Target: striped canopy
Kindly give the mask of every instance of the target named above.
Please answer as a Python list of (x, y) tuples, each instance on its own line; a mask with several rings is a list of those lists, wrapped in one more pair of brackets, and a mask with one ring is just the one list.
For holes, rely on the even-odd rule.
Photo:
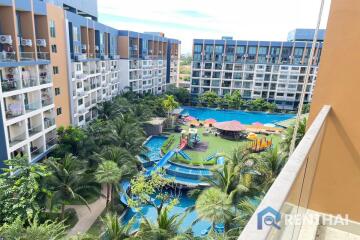
[(242, 131), (246, 129), (246, 127), (238, 121), (233, 120), (235, 121), (219, 122), (215, 123), (214, 126), (216, 128), (223, 131), (228, 131), (237, 132)]

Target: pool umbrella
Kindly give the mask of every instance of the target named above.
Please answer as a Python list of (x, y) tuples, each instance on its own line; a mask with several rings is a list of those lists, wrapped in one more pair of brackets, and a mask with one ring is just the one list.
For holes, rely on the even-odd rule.
[(213, 124), (217, 122), (215, 119), (209, 118), (211, 119), (206, 119), (204, 122), (207, 124)]
[(184, 120), (188, 122), (189, 121), (197, 120), (194, 118), (196, 117), (188, 116), (187, 116)]
[(258, 127), (259, 126), (263, 126), (263, 124), (259, 122), (256, 122), (252, 123), (252, 125)]
[(219, 122), (215, 123), (214, 126), (216, 128), (223, 131), (238, 132), (242, 131), (246, 129), (246, 127), (238, 121), (237, 121), (233, 120), (235, 121)]

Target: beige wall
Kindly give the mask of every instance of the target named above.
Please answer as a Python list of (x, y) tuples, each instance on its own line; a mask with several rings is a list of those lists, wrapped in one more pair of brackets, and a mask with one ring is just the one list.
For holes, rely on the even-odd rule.
[(52, 53), (50, 50), (50, 54), (52, 66), (59, 66), (59, 74), (53, 75), (53, 80), (54, 88), (60, 88), (60, 95), (54, 96), (55, 110), (60, 107), (62, 108), (62, 114), (56, 117), (56, 123), (57, 127), (64, 126), (68, 126), (70, 123), (71, 116), (70, 110), (69, 93), (68, 76), (67, 53), (65, 25), (66, 23), (63, 9), (51, 4), (47, 4), (48, 22), (53, 19), (55, 22), (56, 34), (56, 38), (50, 37), (50, 45), (56, 44), (57, 48), (57, 53)]
[(360, 0), (332, 0), (332, 5), (327, 30), (324, 49), (322, 57), (311, 109), (310, 118), (310, 124), (323, 105), (328, 104), (332, 106), (332, 110), (328, 119), (314, 182), (309, 207), (315, 210), (335, 214), (348, 214), (351, 219), (360, 221), (360, 96), (359, 92), (360, 86), (359, 70), (360, 66)]

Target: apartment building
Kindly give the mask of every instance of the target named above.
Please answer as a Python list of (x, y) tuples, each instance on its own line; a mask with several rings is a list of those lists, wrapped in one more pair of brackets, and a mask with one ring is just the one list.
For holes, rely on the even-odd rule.
[[(314, 30), (310, 29), (296, 29), (288, 34), (288, 41), (284, 42), (264, 41), (249, 41), (235, 40), (231, 37), (224, 37), (220, 40), (200, 39), (194, 39), (193, 44), (193, 56), (191, 82), (191, 93), (194, 95), (200, 95), (207, 91), (215, 91), (219, 96), (223, 96), (237, 90), (241, 91), (243, 98), (250, 99), (263, 98), (270, 102), (275, 102), (280, 109), (293, 109), (297, 107), (303, 86), (306, 71), (309, 59)], [(316, 47), (315, 57), (312, 61), (310, 72), (310, 78), (306, 87), (305, 102), (311, 102), (312, 92), (316, 82), (316, 78), (320, 59), (325, 30), (321, 30)]]
[(53, 84), (53, 67), (51, 64), (49, 50), (50, 28), (47, 27), (48, 21), (46, 14), (46, 4), (41, 1), (15, 1), (0, 1), (0, 79), (1, 83), (0, 94), (0, 159), (7, 159), (19, 154), (27, 156), (31, 162), (35, 162), (54, 147), (56, 134), (54, 97)]
[(175, 85), (179, 76), (179, 64), (180, 40), (165, 38), (163, 33), (140, 33), (129, 31), (120, 31), (119, 34), (120, 54), (121, 58), (120, 63), (120, 68), (125, 70), (120, 73), (121, 79), (121, 89), (128, 88), (137, 93), (147, 93), (160, 94), (166, 91), (166, 88), (171, 85)]
[(0, 160), (8, 159), (20, 154), (28, 157), (33, 163), (45, 156), (56, 143), (56, 127), (72, 125), (83, 126), (97, 117), (97, 104), (113, 98), (122, 92), (131, 89), (139, 93), (150, 92), (156, 94), (164, 92), (169, 85), (175, 84), (178, 78), (180, 49), (180, 40), (165, 38), (164, 33), (139, 33), (116, 29), (97, 22), (97, 0), (84, 1), (64, 0), (49, 1), (35, 0), (0, 0), (0, 78), (1, 82), (0, 97), (1, 104), (0, 131)]

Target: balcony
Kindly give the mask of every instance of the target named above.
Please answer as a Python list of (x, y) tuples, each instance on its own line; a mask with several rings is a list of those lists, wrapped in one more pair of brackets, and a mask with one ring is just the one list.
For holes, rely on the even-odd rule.
[(4, 92), (8, 92), (13, 91), (20, 89), (20, 82), (16, 80), (12, 79), (3, 79), (1, 82), (2, 91)]
[(43, 153), (44, 153), (44, 146), (39, 146), (41, 147), (34, 146), (36, 147), (32, 147), (30, 151), (31, 151), (31, 159), (34, 160), (38, 157)]
[(0, 52), (0, 62), (9, 62), (16, 61), (16, 53), (14, 52)]
[(25, 104), (25, 108), (26, 112), (31, 112), (37, 110), (41, 108), (41, 103), (39, 102), (30, 102), (32, 103)]
[(52, 104), (53, 104), (53, 99), (51, 98), (47, 99), (43, 99), (42, 101), (42, 105), (43, 107), (48, 106)]
[[(318, 230), (319, 224), (308, 224), (305, 222), (307, 218), (316, 216), (321, 223), (326, 217), (331, 217), (331, 215), (320, 213), (308, 208), (308, 204), (312, 193), (312, 185), (315, 173), (320, 149), (322, 144), (327, 118), (331, 110), (331, 106), (323, 106), (323, 107), (299, 144), (291, 156), (257, 208), (240, 235), (239, 240), (258, 239), (305, 239), (304, 235), (309, 239), (309, 232), (313, 234), (311, 239), (315, 239)], [(281, 214), (281, 220), (268, 224), (264, 223), (262, 229), (258, 229), (258, 217), (261, 212), (270, 206), (276, 212)], [(289, 219), (294, 213), (296, 217), (301, 216), (301, 221), (287, 221), (284, 219)], [(272, 223), (276, 223), (279, 228), (271, 227)]]
[(46, 148), (49, 149), (50, 149), (56, 145), (57, 141), (56, 137), (54, 137), (50, 139), (46, 139)]
[(37, 79), (33, 78), (26, 78), (28, 79), (24, 79), (22, 80), (23, 88), (33, 87), (38, 85), (37, 83)]
[(50, 60), (50, 56), (48, 52), (37, 52), (37, 59), (40, 60)]
[(42, 131), (42, 126), (41, 124), (36, 126), (35, 126), (28, 129), (29, 135), (30, 137)]
[(55, 125), (55, 118), (49, 117), (44, 117), (44, 128), (46, 129), (51, 127)]
[(31, 61), (35, 59), (35, 53), (33, 52), (20, 52), (20, 60), (23, 61)]
[(26, 132), (19, 134), (13, 137), (10, 137), (9, 144), (10, 142), (10, 147), (12, 147), (21, 142), (25, 140), (26, 140), (27, 136), (26, 137)]

